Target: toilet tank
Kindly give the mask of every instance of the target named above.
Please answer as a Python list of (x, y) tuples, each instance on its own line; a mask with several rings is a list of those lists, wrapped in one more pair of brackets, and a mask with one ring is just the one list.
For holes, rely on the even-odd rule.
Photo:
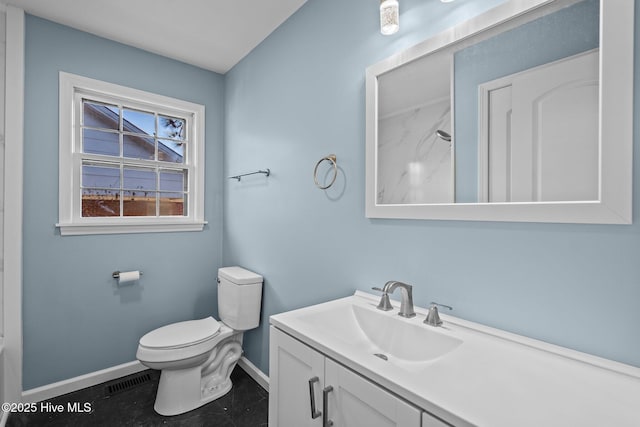
[(223, 267), (218, 270), (218, 310), (221, 321), (234, 330), (246, 330), (255, 328), (259, 325), (261, 305), (263, 276), (237, 266), (232, 267)]

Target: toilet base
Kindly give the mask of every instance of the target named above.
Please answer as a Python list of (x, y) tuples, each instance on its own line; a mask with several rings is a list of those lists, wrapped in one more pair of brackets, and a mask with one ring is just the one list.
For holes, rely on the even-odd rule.
[[(216, 391), (204, 394), (199, 390), (191, 386), (198, 383), (200, 374), (199, 368), (192, 368), (190, 373), (182, 373), (177, 377), (171, 375), (172, 371), (162, 371), (154, 406), (154, 410), (159, 414), (165, 416), (169, 416), (178, 415), (198, 408), (223, 396), (231, 390), (233, 382), (229, 379), (214, 390)], [(182, 392), (178, 396), (170, 390), (176, 390), (175, 387)]]
[(158, 387), (154, 409), (160, 415), (169, 416), (181, 414), (198, 408), (221, 397), (230, 391), (232, 387), (230, 375), (242, 354), (241, 344), (243, 335), (239, 334), (230, 337), (223, 341), (217, 346), (204, 364), (192, 368), (174, 370), (166, 369), (162, 370)]

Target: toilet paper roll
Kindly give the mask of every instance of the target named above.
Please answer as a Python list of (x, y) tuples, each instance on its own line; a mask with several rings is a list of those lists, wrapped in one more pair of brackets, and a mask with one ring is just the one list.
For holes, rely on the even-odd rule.
[(140, 276), (140, 271), (129, 271), (127, 272), (120, 272), (119, 275), (118, 281), (119, 285), (125, 284), (139, 280)]

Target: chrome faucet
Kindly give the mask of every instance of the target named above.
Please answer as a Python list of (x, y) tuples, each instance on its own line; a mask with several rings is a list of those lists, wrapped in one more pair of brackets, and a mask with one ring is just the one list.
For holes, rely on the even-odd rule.
[(379, 303), (376, 308), (383, 311), (389, 311), (393, 309), (393, 307), (390, 302), (389, 297), (387, 292), (382, 289), (378, 287), (372, 287), (372, 289), (378, 291), (382, 293), (380, 302)]
[(383, 296), (393, 293), (396, 288), (400, 288), (401, 292), (401, 306), (400, 310), (398, 314), (403, 317), (410, 318), (416, 315), (414, 310), (412, 292), (412, 286), (401, 282), (395, 281), (388, 281), (382, 289)]
[(442, 325), (443, 321), (439, 318), (438, 307), (442, 307), (450, 310), (454, 309), (452, 307), (434, 302), (431, 302), (427, 316), (423, 323), (433, 326), (437, 327)]

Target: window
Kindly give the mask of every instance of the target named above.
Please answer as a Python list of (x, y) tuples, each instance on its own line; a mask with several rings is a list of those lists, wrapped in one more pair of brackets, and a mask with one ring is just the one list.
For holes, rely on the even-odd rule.
[(205, 223), (204, 216), (204, 106), (61, 72), (60, 77), (60, 132), (59, 225), (62, 235), (202, 230)]

